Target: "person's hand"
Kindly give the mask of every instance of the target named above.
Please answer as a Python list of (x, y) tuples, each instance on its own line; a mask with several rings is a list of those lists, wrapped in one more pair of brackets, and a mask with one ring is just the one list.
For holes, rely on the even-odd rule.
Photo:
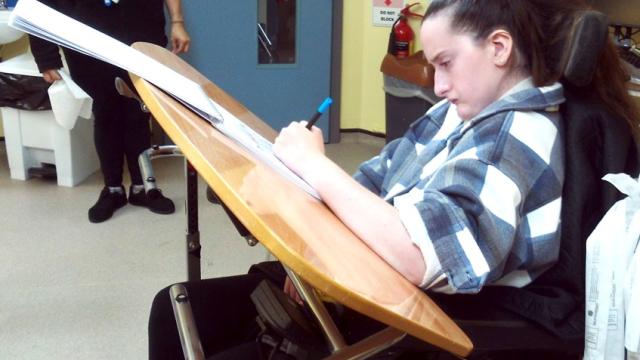
[(173, 22), (171, 28), (171, 38), (172, 52), (176, 54), (189, 51), (191, 40), (184, 26), (184, 22)]
[(314, 126), (310, 131), (306, 127), (307, 121), (293, 122), (288, 126), (282, 129), (274, 143), (274, 153), (284, 164), (304, 179), (306, 173), (313, 168), (316, 161), (324, 156), (324, 143), (321, 130)]
[(43, 79), (48, 83), (52, 83), (58, 80), (61, 80), (61, 77), (57, 69), (49, 69), (42, 72)]
[(293, 300), (297, 303), (301, 305), (303, 304), (302, 298), (293, 284), (288, 275), (285, 280), (284, 287), (284, 292)]

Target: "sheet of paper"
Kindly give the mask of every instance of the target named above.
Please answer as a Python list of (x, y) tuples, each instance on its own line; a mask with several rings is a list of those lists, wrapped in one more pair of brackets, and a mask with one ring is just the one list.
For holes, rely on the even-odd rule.
[(63, 68), (58, 71), (61, 79), (54, 82), (47, 90), (56, 122), (63, 128), (67, 130), (71, 130), (75, 126), (76, 120), (80, 117), (87, 119), (91, 118), (92, 98), (77, 85), (66, 72)]
[(233, 139), (246, 148), (275, 171), (285, 178), (297, 185), (316, 198), (320, 199), (319, 194), (308, 184), (289, 169), (274, 155), (272, 150), (273, 144), (249, 127), (223, 107), (211, 100), (216, 108), (220, 110), (220, 114), (224, 121), (215, 125), (222, 133)]
[(602, 178), (614, 185), (619, 191), (628, 196), (617, 202), (610, 208), (588, 238), (586, 245), (586, 288), (585, 343), (584, 360), (624, 359), (626, 346), (628, 358), (632, 358), (632, 353), (637, 352), (640, 341), (640, 321), (637, 296), (637, 279), (638, 243), (640, 236), (640, 183), (626, 174), (609, 174)]
[(9, 23), (13, 27), (30, 34), (112, 64), (136, 75), (152, 83), (180, 101), (193, 111), (208, 121), (226, 135), (244, 147), (286, 179), (294, 183), (319, 200), (319, 196), (315, 190), (289, 169), (273, 154), (271, 143), (253, 130), (219, 104), (210, 99), (200, 85), (150, 57), (90, 27), (48, 7), (35, 0), (21, 0), (12, 12)]
[(109, 63), (135, 74), (143, 78), (178, 98), (188, 103), (194, 108), (208, 115), (215, 113), (207, 96), (199, 85), (157, 61), (115, 39), (52, 9), (34, 0), (22, 0), (13, 11), (10, 20), (10, 25), (18, 29)]

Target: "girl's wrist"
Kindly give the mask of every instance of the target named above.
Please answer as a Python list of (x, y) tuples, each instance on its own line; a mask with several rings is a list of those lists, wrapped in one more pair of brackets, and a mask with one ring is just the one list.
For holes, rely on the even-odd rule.
[(330, 161), (327, 157), (321, 154), (318, 154), (304, 162), (304, 166), (301, 170), (300, 176), (310, 185), (314, 188), (318, 186), (320, 181), (327, 176), (328, 168), (326, 163)]

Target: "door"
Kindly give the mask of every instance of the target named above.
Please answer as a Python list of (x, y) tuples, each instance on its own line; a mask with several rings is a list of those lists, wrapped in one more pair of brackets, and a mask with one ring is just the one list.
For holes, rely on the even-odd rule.
[[(238, 100), (277, 131), (294, 120), (303, 120), (312, 116), (321, 102), (331, 93), (332, 30), (332, 1), (319, 0), (190, 0), (182, 2), (192, 42), (191, 51), (184, 57), (188, 62), (211, 80)], [(329, 112), (316, 124), (323, 129), (326, 141), (329, 134)]]

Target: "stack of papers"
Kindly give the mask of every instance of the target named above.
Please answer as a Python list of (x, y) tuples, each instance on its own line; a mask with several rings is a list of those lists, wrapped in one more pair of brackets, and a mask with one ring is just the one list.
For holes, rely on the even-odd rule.
[(148, 56), (107, 35), (50, 8), (35, 0), (21, 0), (13, 11), (9, 21), (9, 25), (24, 32), (87, 55), (121, 68), (146, 80), (168, 93), (211, 124), (220, 131), (244, 147), (266, 164), (313, 196), (319, 198), (316, 191), (282, 163), (272, 152), (272, 143), (253, 130), (219, 104), (209, 98), (200, 85)]

